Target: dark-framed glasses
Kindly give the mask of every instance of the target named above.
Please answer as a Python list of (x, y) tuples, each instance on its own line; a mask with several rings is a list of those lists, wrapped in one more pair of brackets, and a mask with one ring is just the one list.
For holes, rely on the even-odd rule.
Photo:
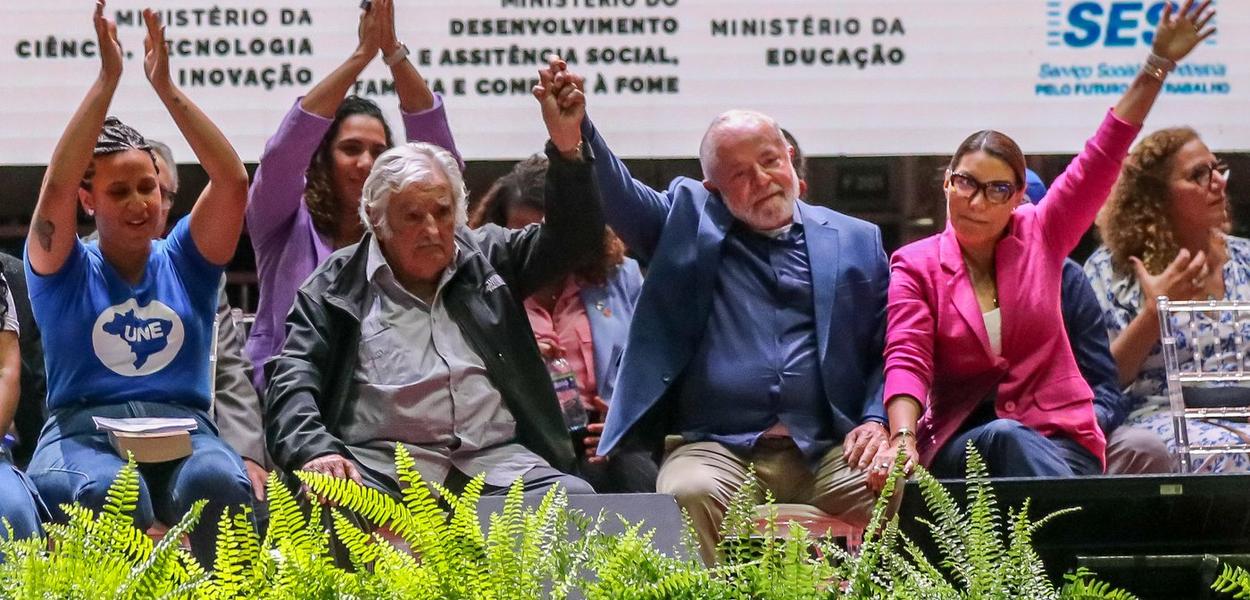
[(986, 199), (992, 204), (1002, 204), (1011, 200), (1017, 190), (1016, 184), (1008, 181), (996, 181), (982, 182), (971, 176), (963, 173), (948, 171), (948, 178), (956, 193), (970, 201), (979, 193), (984, 193)]
[(1208, 187), (1212, 184), (1213, 176), (1218, 175), (1222, 181), (1227, 182), (1231, 171), (1230, 167), (1225, 161), (1218, 160), (1210, 163), (1198, 166), (1193, 169), (1187, 179), (1202, 187)]

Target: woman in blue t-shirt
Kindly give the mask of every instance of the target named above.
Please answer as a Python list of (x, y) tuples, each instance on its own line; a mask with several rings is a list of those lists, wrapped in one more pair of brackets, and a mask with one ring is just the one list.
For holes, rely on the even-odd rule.
[[(163, 28), (155, 12), (146, 9), (145, 75), (211, 180), (187, 217), (163, 240), (156, 240), (162, 196), (151, 148), (139, 133), (106, 114), (122, 73), (122, 55), (115, 24), (104, 16), (104, 0), (97, 1), (94, 18), (101, 63), (99, 75), (66, 128), (50, 160), (26, 244), (26, 269), (33, 312), (41, 330), (47, 375), (49, 417), (27, 471), (57, 518), (60, 504), (76, 501), (95, 509), (103, 505), (108, 487), (125, 461), (96, 427), (92, 417), (166, 417), (194, 419), (190, 455), (180, 459), (139, 464), (142, 480), (136, 518), (140, 527), (149, 527), (155, 518), (174, 523), (199, 499), (209, 500), (199, 524), (191, 533), (192, 549), (203, 564), (211, 565), (216, 524), (224, 508), (250, 503), (250, 484), (239, 456), (220, 440), (208, 414), (210, 407), (210, 354), (218, 281), (239, 240), (248, 184), (246, 170), (226, 138), (171, 80)], [(85, 244), (75, 235), (78, 204), (96, 219), (99, 243)]]

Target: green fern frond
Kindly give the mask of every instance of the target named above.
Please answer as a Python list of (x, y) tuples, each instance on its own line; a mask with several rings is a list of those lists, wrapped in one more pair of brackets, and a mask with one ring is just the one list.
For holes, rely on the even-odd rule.
[[(190, 509), (177, 524), (170, 528), (145, 561), (131, 569), (130, 581), (117, 594), (122, 597), (153, 598), (163, 596), (174, 588), (189, 583), (185, 563), (195, 563), (194, 558), (181, 548), (181, 540), (198, 522), (206, 501), (202, 499), (195, 502)], [(198, 582), (202, 585), (208, 579), (204, 577)]]

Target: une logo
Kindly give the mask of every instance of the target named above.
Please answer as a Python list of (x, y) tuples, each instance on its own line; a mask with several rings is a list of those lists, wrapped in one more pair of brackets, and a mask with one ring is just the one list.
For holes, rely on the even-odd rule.
[[(1093, 46), (1116, 47), (1150, 46), (1153, 41), (1153, 36), (1167, 1), (1143, 2), (1123, 1), (1109, 2), (1083, 1), (1072, 3), (1065, 12), (1061, 0), (1047, 0), (1048, 46), (1066, 46), (1074, 48), (1085, 48)], [(1206, 40), (1205, 44), (1215, 44), (1216, 35)], [(1179, 10), (1180, 5), (1174, 2), (1174, 10)], [(1214, 20), (1208, 26), (1214, 26)]]

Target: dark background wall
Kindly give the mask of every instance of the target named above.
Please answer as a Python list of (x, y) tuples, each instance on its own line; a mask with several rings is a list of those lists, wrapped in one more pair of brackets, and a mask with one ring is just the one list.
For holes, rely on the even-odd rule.
[[(814, 157), (808, 159), (808, 200), (873, 222), (881, 226), (887, 253), (906, 243), (934, 233), (944, 227), (945, 209), (940, 187), (948, 156), (898, 156), (890, 157)], [(20, 256), (44, 169), (41, 165), (26, 167), (0, 167), (0, 250)], [(1250, 237), (1250, 153), (1221, 154), (1233, 166), (1229, 192), (1234, 211), (1234, 234)], [(254, 258), (246, 231), (228, 271), (233, 303), (247, 311), (255, 309)], [(698, 162), (692, 159), (626, 160), (635, 178), (661, 190), (675, 176), (700, 177)], [(499, 177), (510, 170), (512, 161), (470, 161), (464, 174), (472, 203)], [(207, 179), (198, 165), (180, 164), (181, 190), (171, 214), (171, 221), (186, 215)], [(1066, 154), (1030, 157), (1030, 166), (1048, 183), (1061, 173), (1072, 157)], [(1092, 231), (1072, 255), (1082, 261), (1098, 244)], [(90, 221), (80, 214), (82, 229), (90, 230)], [(250, 173), (256, 165), (248, 165)]]

